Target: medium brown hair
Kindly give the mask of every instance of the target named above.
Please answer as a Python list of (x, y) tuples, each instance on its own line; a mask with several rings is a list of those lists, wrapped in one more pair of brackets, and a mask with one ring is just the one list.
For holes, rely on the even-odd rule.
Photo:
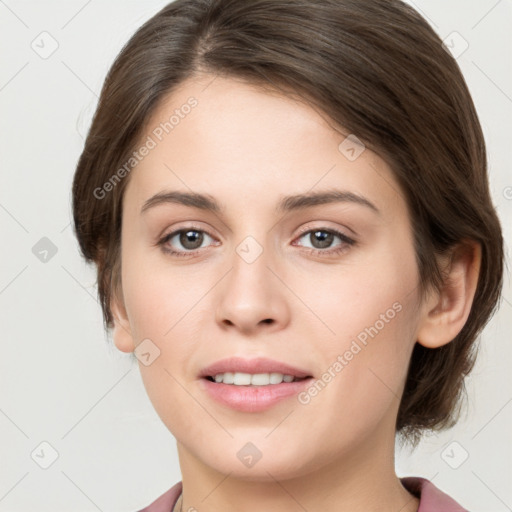
[(163, 99), (185, 80), (198, 73), (227, 76), (299, 96), (363, 142), (389, 163), (406, 199), (412, 224), (422, 294), (429, 286), (439, 287), (443, 279), (435, 257), (465, 240), (477, 240), (482, 246), (482, 261), (477, 288), (469, 318), (455, 340), (434, 350), (415, 343), (395, 426), (402, 439), (416, 445), (425, 429), (439, 430), (453, 426), (458, 418), (460, 401), (464, 394), (464, 378), (475, 364), (475, 340), (495, 310), (500, 296), (503, 270), (503, 245), (500, 225), (489, 192), (485, 143), (475, 108), (460, 69), (431, 27), (414, 9), (398, 0), (175, 0), (142, 25), (121, 50), (106, 77), (96, 111), (75, 173), (72, 192), (75, 231), (84, 259), (97, 265), (98, 289), (106, 329), (112, 327), (111, 299), (120, 293), (120, 250), (122, 199), (130, 175), (117, 182), (110, 193), (97, 200), (94, 195), (131, 156), (144, 132), (147, 121)]

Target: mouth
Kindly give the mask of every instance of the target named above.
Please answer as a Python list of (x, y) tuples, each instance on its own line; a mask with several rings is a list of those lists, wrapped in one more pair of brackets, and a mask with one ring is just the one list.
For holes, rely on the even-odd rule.
[(260, 373), (250, 374), (252, 373), (238, 372), (225, 372), (223, 373), (218, 373), (215, 375), (209, 375), (203, 378), (211, 382), (219, 384), (225, 384), (237, 386), (271, 386), (286, 383), (299, 382), (313, 377), (310, 376), (302, 377), (298, 377), (288, 374), (283, 374), (278, 372)]
[(221, 360), (212, 364), (205, 368), (200, 372), (199, 377), (214, 383), (231, 385), (236, 386), (270, 386), (298, 382), (312, 378), (312, 374), (307, 371), (276, 360), (264, 358), (247, 359), (239, 357), (233, 357)]
[(289, 400), (301, 393), (314, 380), (311, 372), (277, 361), (264, 358), (251, 359), (251, 360), (235, 357), (219, 361), (203, 369), (199, 375), (200, 388), (212, 399), (218, 403), (231, 409), (241, 412), (256, 413), (268, 410), (285, 400)]

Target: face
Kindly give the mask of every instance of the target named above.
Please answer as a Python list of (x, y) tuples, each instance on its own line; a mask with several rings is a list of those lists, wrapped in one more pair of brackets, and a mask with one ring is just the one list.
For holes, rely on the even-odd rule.
[[(161, 104), (148, 124), (142, 141), (150, 150), (131, 172), (124, 197), (122, 232), (122, 284), (126, 329), (116, 330), (115, 343), (120, 350), (138, 353), (141, 376), (152, 404), (185, 453), (212, 469), (253, 479), (298, 476), (342, 458), (362, 457), (394, 439), (394, 424), (418, 327), (418, 276), (410, 222), (405, 201), (389, 167), (378, 155), (363, 147), (306, 104), (227, 78), (204, 76), (188, 80)], [(248, 387), (209, 381), (200, 375), (207, 366), (230, 357), (247, 359), (266, 358), (303, 370), (310, 378), (297, 382)], [(201, 194), (218, 204), (217, 211), (200, 207), (206, 203), (180, 202), (174, 192)], [(241, 460), (253, 450), (261, 454), (261, 462), (250, 467)], [(284, 198), (316, 194), (316, 200), (288, 199)], [(317, 194), (337, 191), (326, 198)], [(266, 373), (260, 368), (245, 373)]]

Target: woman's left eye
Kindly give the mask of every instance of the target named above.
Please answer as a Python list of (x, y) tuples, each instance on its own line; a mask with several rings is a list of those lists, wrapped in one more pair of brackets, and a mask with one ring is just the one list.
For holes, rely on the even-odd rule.
[[(355, 241), (339, 231), (332, 229), (317, 228), (308, 230), (302, 233), (299, 239), (303, 238), (307, 236), (312, 243), (318, 245), (311, 247), (311, 252), (317, 255), (324, 256), (337, 255), (346, 252), (349, 248), (351, 246), (355, 245)], [(331, 249), (333, 241), (337, 237), (342, 242), (332, 248)], [(329, 250), (322, 250), (329, 246)]]
[[(193, 227), (177, 230), (164, 236), (158, 243), (164, 252), (178, 257), (193, 255), (201, 249), (206, 237), (212, 239), (210, 235), (203, 230)], [(319, 228), (305, 231), (300, 235), (298, 240), (309, 236), (309, 240), (317, 246), (310, 247), (308, 252), (323, 256), (328, 255), (339, 254), (347, 251), (350, 246), (355, 245), (355, 241), (337, 230)], [(179, 250), (173, 249), (173, 241), (182, 245), (185, 250)], [(341, 243), (331, 248), (334, 238), (340, 239)], [(301, 243), (298, 245), (304, 247)]]

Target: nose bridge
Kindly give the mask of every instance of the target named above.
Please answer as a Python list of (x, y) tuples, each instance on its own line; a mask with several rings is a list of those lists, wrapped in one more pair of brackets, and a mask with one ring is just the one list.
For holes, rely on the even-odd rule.
[(268, 227), (268, 221), (263, 219), (259, 216), (249, 215), (249, 211), (246, 207), (245, 213), (241, 207), (241, 212), (238, 218), (237, 225), (232, 233), (235, 242), (233, 246), (234, 253), (231, 260), (233, 267), (232, 273), (236, 274), (238, 278), (251, 281), (264, 279), (268, 283), (268, 278), (271, 273), (267, 266), (273, 267), (276, 263), (274, 251), (274, 245), (272, 234)]
[(264, 235), (258, 235), (258, 239), (252, 235), (247, 235), (235, 248), (232, 258), (232, 263), (233, 269), (230, 277), (231, 285), (236, 287), (238, 292), (243, 296), (249, 298), (253, 295), (257, 294), (262, 295), (271, 295), (270, 290), (272, 286), (271, 278), (272, 274), (268, 267), (272, 267), (273, 257), (267, 241), (262, 239)]
[(232, 267), (219, 293), (216, 309), (217, 321), (235, 325), (245, 331), (249, 331), (261, 324), (275, 323), (282, 324), (286, 315), (285, 299), (279, 289), (282, 285), (273, 273), (275, 258), (269, 238), (265, 232), (259, 231), (257, 235), (247, 235), (235, 246), (231, 259)]

